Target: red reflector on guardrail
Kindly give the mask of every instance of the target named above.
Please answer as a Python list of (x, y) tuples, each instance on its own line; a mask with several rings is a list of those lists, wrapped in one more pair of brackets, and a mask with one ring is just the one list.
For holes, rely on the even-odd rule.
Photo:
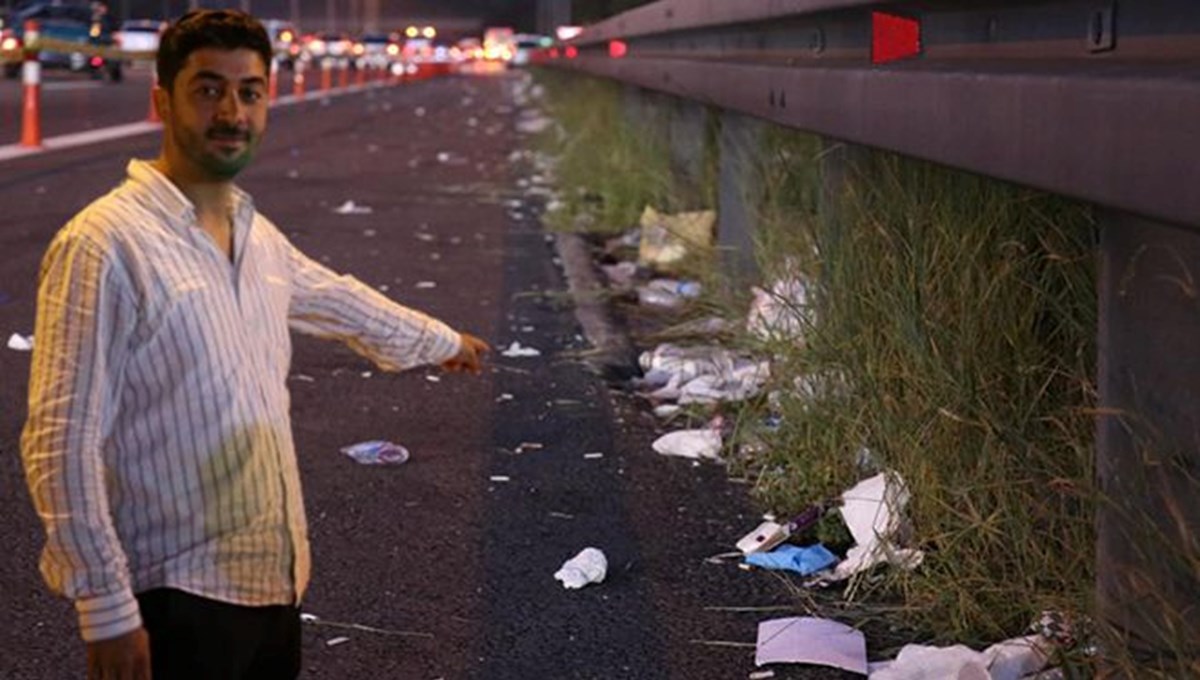
[(609, 42), (609, 55), (613, 58), (623, 58), (628, 53), (628, 46), (624, 41), (614, 40)]
[(568, 59), (575, 59), (578, 55), (578, 50), (574, 45), (566, 47), (565, 54)]
[(549, 53), (550, 57), (557, 60), (560, 56), (559, 49), (555, 47), (550, 49)]
[(872, 12), (872, 63), (881, 64), (916, 56), (920, 53), (920, 24), (918, 20), (880, 12)]

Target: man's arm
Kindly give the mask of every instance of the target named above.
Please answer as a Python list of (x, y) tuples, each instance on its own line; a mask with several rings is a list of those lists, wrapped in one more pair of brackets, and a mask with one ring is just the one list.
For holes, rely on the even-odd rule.
[(142, 627), (139, 611), (131, 588), (126, 559), (112, 524), (101, 449), (106, 430), (114, 416), (126, 344), (135, 316), (122, 273), (114, 268), (105, 248), (70, 227), (54, 239), (42, 263), (29, 390), (28, 416), (22, 436), (22, 457), (31, 498), (46, 531), (46, 546), (39, 566), (49, 588), (75, 600), (83, 638), (89, 642), (119, 637)]
[(292, 276), (292, 296), (288, 320), (292, 328), (310, 335), (339, 340), (384, 369), (398, 371), (426, 364), (437, 364), (448, 370), (480, 371), (480, 356), (487, 348), (486, 343), (468, 334), (461, 334), (439, 320), (395, 302), (351, 276), (339, 275), (309, 258), (281, 237), (281, 242), (286, 251)]

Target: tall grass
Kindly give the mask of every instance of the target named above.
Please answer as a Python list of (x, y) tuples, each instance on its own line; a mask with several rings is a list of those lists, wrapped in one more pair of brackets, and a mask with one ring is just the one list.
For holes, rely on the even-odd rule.
[[(740, 438), (761, 444), (737, 460), (735, 472), (750, 477), (763, 505), (782, 514), (837, 494), (876, 469), (896, 470), (910, 487), (911, 543), (928, 554), (916, 571), (890, 569), (854, 585), (845, 592), (862, 601), (888, 602), (894, 623), (928, 640), (984, 645), (1021, 632), (1042, 610), (1087, 613), (1093, 584), (1095, 493), (1092, 468), (1096, 319), (1094, 224), (1087, 205), (887, 153), (856, 150), (840, 185), (828, 174), (830, 159), (842, 151), (796, 131), (772, 129), (752, 157), (758, 159), (752, 201), (759, 207), (756, 256), (764, 279), (801, 274), (809, 283), (808, 327), (802, 341), (742, 341), (773, 357), (777, 397), (744, 406), (739, 423)], [(615, 85), (571, 77), (570, 85), (545, 76), (553, 113), (568, 132), (558, 147), (563, 188), (586, 187), (604, 197), (600, 206), (582, 204), (605, 230), (632, 226), (645, 203), (671, 207), (672, 180), (663, 141), (622, 120)], [(771, 429), (757, 426), (768, 407), (783, 417)]]
[(546, 69), (537, 71), (537, 81), (545, 87), (544, 108), (566, 133), (551, 129), (538, 140), (539, 146), (559, 159), (556, 169), (563, 208), (547, 216), (549, 227), (564, 230), (584, 229), (600, 233), (616, 233), (635, 227), (646, 204), (665, 209), (673, 209), (677, 192), (668, 152), (666, 131), (654, 117), (632, 121), (623, 109), (622, 86), (607, 80), (577, 78), (573, 75)]
[(811, 324), (802, 343), (765, 347), (778, 358), (784, 381), (800, 376), (816, 382), (816, 396), (787, 391), (781, 401), (782, 426), (765, 434), (768, 453), (746, 463), (765, 472), (757, 489), (768, 504), (788, 506), (836, 494), (865, 474), (860, 450), (870, 450), (870, 466), (898, 471), (911, 489), (912, 542), (927, 551), (927, 560), (917, 572), (891, 571), (885, 581), (868, 587), (904, 596), (911, 624), (939, 639), (982, 643), (1018, 632), (1044, 609), (1084, 612), (1092, 583), (1093, 529), (1092, 459), (1095, 337), (1094, 252), (1090, 209), (1078, 203), (886, 153), (866, 153), (854, 159), (846, 182), (823, 197), (813, 186), (821, 162), (811, 137), (779, 132), (776, 139), (808, 156), (770, 168), (759, 240), (769, 244), (782, 238), (800, 242), (798, 248), (760, 247), (765, 271), (781, 271), (787, 259), (810, 279)]

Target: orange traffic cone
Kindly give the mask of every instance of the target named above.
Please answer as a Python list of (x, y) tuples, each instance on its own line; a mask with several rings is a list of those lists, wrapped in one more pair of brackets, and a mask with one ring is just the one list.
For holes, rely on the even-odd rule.
[(147, 122), (156, 123), (162, 122), (157, 111), (154, 100), (154, 92), (158, 85), (158, 82), (156, 69), (154, 69), (151, 76), (150, 83), (150, 92), (148, 112), (147, 117)]
[(23, 107), (20, 146), (39, 149), (42, 145), (42, 136), (40, 126), (40, 63), (36, 45), (39, 39), (39, 27), (37, 21), (29, 20), (24, 25), (24, 39), (26, 48), (23, 65)]
[(305, 67), (305, 62), (301, 60), (297, 59), (293, 61), (293, 97), (298, 100), (305, 96), (305, 77), (304, 73)]

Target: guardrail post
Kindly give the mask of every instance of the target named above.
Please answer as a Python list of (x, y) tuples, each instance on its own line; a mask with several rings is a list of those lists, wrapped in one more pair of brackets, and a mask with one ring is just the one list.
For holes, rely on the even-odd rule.
[(726, 110), (720, 112), (720, 130), (718, 138), (718, 173), (717, 200), (719, 208), (717, 228), (718, 246), (724, 268), (736, 278), (752, 276), (757, 270), (752, 226), (756, 223), (755, 204), (760, 178), (755, 159), (764, 151), (762, 147), (765, 125), (761, 120)]
[(43, 145), (40, 124), (40, 87), (41, 77), (39, 56), (37, 43), (39, 42), (39, 25), (35, 20), (28, 20), (24, 26), (24, 53), (22, 69), (23, 93), (23, 109), (20, 145), (31, 148), (39, 148)]
[(1127, 649), (1138, 668), (1101, 668), (1101, 678), (1192, 677), (1200, 665), (1200, 543), (1200, 441), (1200, 354), (1195, 350), (1200, 331), (1198, 280), (1200, 276), (1200, 235), (1193, 231), (1111, 211), (1101, 213), (1101, 263), (1099, 277), (1099, 341), (1096, 470), (1100, 496), (1097, 508), (1097, 607), (1099, 616), (1115, 635), (1109, 643)]

